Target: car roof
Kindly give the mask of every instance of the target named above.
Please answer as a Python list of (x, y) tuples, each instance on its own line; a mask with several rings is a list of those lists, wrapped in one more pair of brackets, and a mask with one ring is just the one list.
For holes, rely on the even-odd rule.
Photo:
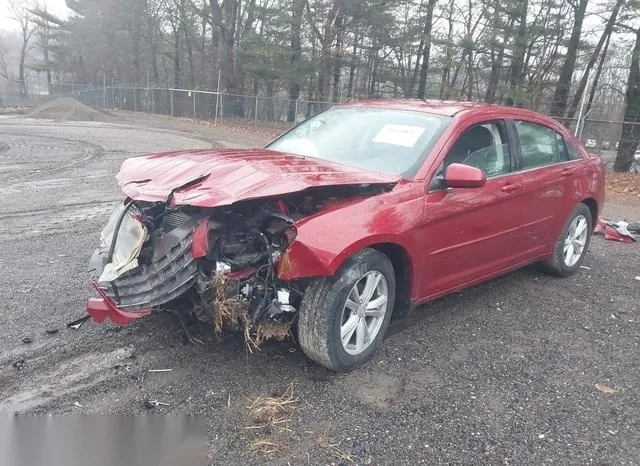
[(433, 100), (406, 99), (379, 99), (375, 100), (366, 100), (336, 105), (339, 107), (353, 107), (382, 108), (419, 111), (446, 116), (454, 117), (460, 114), (481, 113), (491, 109), (494, 112), (500, 110), (508, 111), (511, 114), (515, 113), (528, 114), (535, 113), (522, 109), (480, 102), (468, 102)]

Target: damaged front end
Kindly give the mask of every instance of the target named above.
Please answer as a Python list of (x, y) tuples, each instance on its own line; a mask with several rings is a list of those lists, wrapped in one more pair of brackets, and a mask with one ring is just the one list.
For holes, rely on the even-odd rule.
[(292, 194), (276, 199), (255, 199), (238, 202), (231, 205), (211, 208), (127, 199), (113, 214), (101, 235), (100, 244), (90, 260), (91, 278), (101, 298), (90, 298), (86, 310), (98, 323), (108, 318), (115, 323), (124, 324), (155, 311), (169, 311), (192, 315), (212, 325), (218, 334), (224, 329), (242, 330), (247, 340), (256, 345), (269, 338), (281, 339), (287, 335), (296, 316), (304, 290), (305, 280), (279, 280), (277, 270), (283, 254), (297, 236), (296, 222), (349, 198), (372, 195), (388, 190), (388, 186), (362, 185), (354, 186), (326, 187)]

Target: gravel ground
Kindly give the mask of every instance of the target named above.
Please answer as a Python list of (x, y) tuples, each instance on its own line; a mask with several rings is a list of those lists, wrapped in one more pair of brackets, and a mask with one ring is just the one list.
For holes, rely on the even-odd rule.
[[(335, 375), (307, 361), (292, 341), (267, 344), (260, 353), (248, 354), (241, 338), (231, 335), (220, 341), (206, 334), (206, 348), (186, 344), (177, 322), (170, 316), (153, 316), (124, 327), (87, 323), (78, 331), (68, 330), (64, 324), (83, 315), (85, 299), (92, 294), (85, 267), (115, 201), (121, 198), (114, 176), (124, 158), (145, 152), (184, 148), (261, 144), (269, 135), (229, 128), (215, 128), (186, 121), (121, 113), (116, 123), (56, 123), (18, 118), (0, 118), (0, 329), (0, 412), (102, 414), (163, 413), (204, 415), (209, 425), (211, 463), (217, 464), (380, 464), (487, 463), (638, 464), (640, 457), (640, 280), (640, 246), (621, 244), (594, 238), (583, 268), (574, 278), (550, 279), (532, 266), (422, 307), (406, 318), (394, 321), (381, 351), (371, 363), (347, 375)], [(286, 423), (253, 430), (246, 408), (252, 396), (280, 394), (292, 383), (296, 400)], [(640, 201), (634, 199), (607, 204), (606, 217), (640, 219)], [(272, 443), (273, 453), (251, 453), (261, 439)], [(170, 404), (147, 410), (144, 399), (156, 399)], [(172, 372), (148, 373), (149, 369), (171, 368)], [(21, 370), (12, 366), (23, 359)]]

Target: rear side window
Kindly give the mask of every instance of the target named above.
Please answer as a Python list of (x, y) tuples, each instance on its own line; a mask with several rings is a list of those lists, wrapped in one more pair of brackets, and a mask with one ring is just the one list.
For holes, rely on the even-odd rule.
[(570, 155), (567, 144), (562, 135), (550, 128), (527, 121), (516, 121), (515, 126), (518, 136), (520, 144), (522, 163), (522, 169), (528, 169), (550, 165), (563, 162), (570, 160)]

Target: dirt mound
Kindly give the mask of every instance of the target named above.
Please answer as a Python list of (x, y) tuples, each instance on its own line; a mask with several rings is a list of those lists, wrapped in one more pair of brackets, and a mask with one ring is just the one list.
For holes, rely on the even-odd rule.
[(72, 98), (59, 98), (38, 107), (27, 114), (27, 117), (59, 120), (74, 121), (111, 121), (114, 117), (105, 112), (93, 109)]

